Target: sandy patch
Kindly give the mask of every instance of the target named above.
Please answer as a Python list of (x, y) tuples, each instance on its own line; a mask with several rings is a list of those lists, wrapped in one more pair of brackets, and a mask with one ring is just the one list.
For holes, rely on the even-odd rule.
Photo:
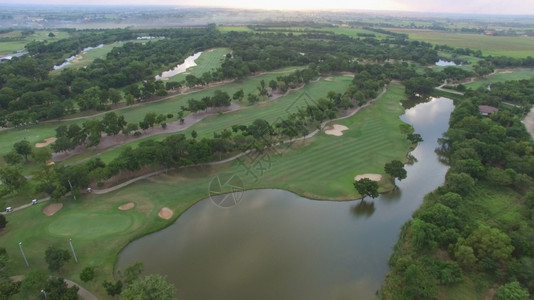
[(135, 203), (131, 202), (123, 204), (118, 207), (119, 210), (124, 211), (132, 209), (135, 205)]
[(342, 136), (344, 130), (348, 130), (349, 128), (345, 126), (341, 125), (335, 124), (332, 129), (325, 130), (325, 133), (329, 135), (340, 136)]
[(382, 175), (378, 174), (361, 174), (356, 176), (355, 176), (354, 180), (357, 181), (364, 178), (367, 178), (374, 181), (380, 181), (382, 179)]
[(45, 139), (44, 138), (44, 142), (38, 143), (35, 144), (35, 147), (38, 148), (42, 148), (47, 146), (52, 143), (56, 141), (58, 139), (55, 137), (50, 137)]
[(499, 72), (501, 74), (508, 74), (513, 73), (513, 70), (504, 70)]
[(331, 81), (334, 79), (330, 76), (323, 79), (326, 81)]
[(43, 209), (43, 213), (47, 216), (51, 216), (53, 215), (62, 208), (63, 204), (61, 203), (54, 203), (48, 205)]
[(173, 211), (166, 207), (165, 207), (161, 209), (158, 214), (159, 217), (166, 220), (170, 219), (173, 215)]

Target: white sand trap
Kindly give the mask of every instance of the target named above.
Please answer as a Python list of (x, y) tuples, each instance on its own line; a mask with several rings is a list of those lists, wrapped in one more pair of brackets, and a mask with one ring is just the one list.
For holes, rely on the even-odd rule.
[(135, 203), (131, 202), (123, 204), (118, 207), (119, 210), (124, 211), (132, 209), (135, 205)]
[(45, 139), (44, 138), (44, 142), (38, 143), (35, 144), (35, 147), (38, 148), (42, 148), (47, 146), (52, 143), (56, 141), (58, 139), (55, 137), (50, 137)]
[(53, 215), (62, 208), (63, 204), (61, 203), (54, 203), (48, 205), (43, 209), (43, 213), (47, 216), (51, 216)]
[(382, 179), (382, 175), (378, 174), (361, 174), (356, 176), (355, 176), (354, 180), (357, 181), (364, 178), (367, 178), (374, 181), (380, 181)]
[(349, 128), (345, 126), (341, 125), (335, 124), (332, 129), (325, 130), (325, 133), (329, 135), (340, 136), (344, 135), (343, 134), (343, 131), (348, 130)]
[(159, 217), (166, 220), (170, 219), (173, 215), (173, 211), (166, 207), (165, 207), (161, 209), (158, 214)]

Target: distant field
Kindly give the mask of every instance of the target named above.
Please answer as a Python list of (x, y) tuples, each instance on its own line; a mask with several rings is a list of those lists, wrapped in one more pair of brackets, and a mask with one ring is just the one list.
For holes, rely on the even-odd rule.
[[(70, 35), (67, 32), (51, 30), (53, 31), (35, 31), (35, 33), (23, 38), (22, 40), (14, 41), (0, 41), (0, 55), (5, 55), (13, 53), (20, 50), (24, 50), (24, 46), (28, 43), (34, 40), (39, 41), (47, 40), (48, 41), (53, 41), (66, 38)], [(0, 38), (5, 37), (22, 37), (20, 30), (8, 33), (0, 34)], [(48, 33), (53, 32), (56, 36), (52, 38), (48, 37)]]
[(516, 80), (529, 79), (534, 78), (534, 70), (530, 69), (514, 69), (510, 70), (499, 70), (494, 74), (487, 77), (465, 85), (467, 88), (476, 89), (480, 87), (486, 87), (492, 83), (498, 82), (502, 82), (512, 80)]
[(439, 31), (392, 28), (387, 28), (387, 30), (408, 34), (411, 40), (418, 40), (441, 45), (445, 44), (455, 47), (466, 47), (475, 50), (481, 50), (484, 55), (520, 57), (534, 56), (534, 37), (513, 37), (491, 36), (476, 34), (452, 33)]
[(217, 29), (222, 32), (229, 32), (233, 31), (244, 32), (250, 32), (254, 31), (245, 26), (221, 26), (217, 27)]
[(171, 81), (183, 81), (188, 74), (200, 77), (203, 73), (213, 71), (219, 67), (220, 67), (224, 59), (225, 55), (231, 52), (231, 50), (227, 48), (215, 48), (204, 51), (195, 62), (198, 65), (188, 69), (185, 73), (178, 74), (168, 79)]
[[(298, 35), (306, 32), (307, 31), (319, 31), (332, 32), (337, 35), (341, 34), (357, 38), (358, 37), (358, 33), (363, 34), (374, 34), (378, 38), (384, 38), (388, 35), (373, 32), (359, 27), (323, 27), (319, 28), (309, 27), (263, 27), (265, 31), (260, 30), (255, 32), (270, 32), (293, 33), (294, 35)], [(252, 31), (250, 28), (246, 27), (247, 31)], [(359, 38), (365, 38), (364, 36)]]

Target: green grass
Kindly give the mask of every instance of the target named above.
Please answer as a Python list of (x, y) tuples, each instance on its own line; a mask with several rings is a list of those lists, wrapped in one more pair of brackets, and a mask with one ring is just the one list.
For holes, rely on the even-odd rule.
[(213, 71), (219, 67), (220, 67), (224, 59), (225, 55), (231, 52), (231, 50), (227, 48), (215, 48), (204, 51), (195, 62), (198, 65), (187, 69), (185, 73), (178, 74), (168, 79), (171, 81), (183, 81), (188, 74), (195, 75), (193, 76), (200, 77), (204, 73)]
[[(147, 112), (166, 113), (174, 113), (176, 121), (176, 114), (182, 105), (187, 107), (187, 101), (192, 98), (199, 99), (205, 96), (212, 96), (214, 91), (218, 89), (227, 92), (231, 95), (236, 91), (242, 88), (246, 93), (255, 91), (260, 84), (261, 79), (267, 81), (291, 72), (298, 68), (286, 68), (274, 72), (219, 86), (210, 87), (191, 94), (183, 95), (178, 95), (168, 100), (144, 104), (138, 106), (126, 107), (115, 112), (120, 115), (124, 115), (127, 122), (138, 122), (142, 120)], [(0, 131), (0, 165), (4, 164), (1, 157), (11, 151), (14, 143), (26, 139), (32, 144), (42, 141), (46, 138), (55, 136), (55, 129), (60, 125), (79, 124), (83, 123), (85, 119), (61, 122), (42, 123), (21, 128), (16, 128)], [(85, 155), (93, 155), (93, 152)]]
[[(47, 41), (51, 42), (69, 37), (69, 33), (62, 31), (48, 31), (35, 31), (35, 33), (23, 38), (23, 39), (16, 41), (8, 41), (0, 42), (0, 55), (4, 55), (8, 54), (13, 53), (20, 50), (24, 50), (24, 46), (28, 43), (32, 41)], [(4, 35), (0, 35), (0, 37), (4, 36), (13, 37), (22, 37), (20, 30), (19, 31), (11, 32)], [(53, 32), (56, 36), (52, 38), (48, 37), (48, 33)]]
[[(55, 136), (55, 129), (58, 125), (58, 123), (42, 123), (38, 125), (33, 125), (20, 128), (14, 128), (0, 131), (0, 157), (2, 157), (13, 149), (13, 144), (20, 141), (25, 140), (29, 141), (33, 145), (36, 143), (44, 141), (44, 139), (50, 137)], [(0, 158), (0, 166), (4, 165), (3, 159), (4, 158)]]
[[(334, 123), (346, 125), (349, 129), (340, 138), (321, 133), (305, 142), (295, 144), (281, 155), (272, 156), (271, 165), (258, 177), (251, 176), (241, 164), (233, 162), (218, 166), (190, 167), (146, 179), (111, 193), (99, 196), (94, 194), (84, 195), (77, 200), (64, 200), (64, 207), (52, 217), (45, 217), (41, 212), (46, 204), (40, 204), (8, 215), (8, 228), (2, 235), (2, 244), (13, 259), (13, 273), (22, 274), (28, 271), (22, 259), (18, 256), (18, 242), (22, 243), (32, 269), (45, 269), (44, 252), (47, 247), (52, 245), (68, 250), (68, 237), (72, 239), (79, 261), (78, 265), (71, 261), (64, 267), (63, 276), (77, 281), (80, 270), (87, 266), (97, 266), (96, 278), (92, 282), (82, 285), (97, 295), (99, 299), (108, 299), (101, 285), (102, 280), (110, 278), (118, 252), (133, 239), (160, 229), (172, 223), (158, 218), (157, 213), (163, 207), (172, 208), (175, 218), (200, 199), (207, 197), (209, 183), (212, 177), (223, 172), (238, 173), (247, 188), (261, 188), (266, 187), (287, 189), (311, 197), (325, 199), (345, 199), (357, 197), (352, 184), (354, 175), (365, 172), (382, 173), (384, 163), (392, 159), (402, 159), (406, 154), (408, 143), (398, 130), (402, 108), (398, 102), (403, 96), (403, 88), (397, 84), (391, 84), (383, 98), (348, 119)], [(256, 117), (252, 111), (260, 115), (267, 109), (267, 118), (273, 118), (288, 106), (269, 104), (274, 107), (253, 107), (244, 117), (252, 119)], [(318, 83), (308, 88), (326, 90), (325, 84), (344, 84), (351, 79), (340, 78), (333, 81)], [(133, 201), (136, 207), (127, 211), (118, 211), (118, 205)], [(208, 120), (204, 126), (221, 126), (218, 121)], [(232, 117), (236, 121), (242, 117)], [(124, 229), (128, 222), (128, 230)], [(220, 122), (230, 122), (224, 119)], [(247, 167), (257, 167), (253, 164)]]
[[(205, 137), (212, 137), (214, 132), (218, 132), (237, 124), (250, 124), (256, 119), (261, 118), (270, 122), (274, 122), (281, 117), (284, 118), (288, 116), (288, 112), (295, 112), (298, 107), (304, 104), (307, 98), (301, 96), (304, 94), (310, 95), (311, 98), (316, 99), (321, 97), (325, 97), (327, 92), (333, 90), (342, 93), (353, 78), (346, 76), (335, 76), (332, 81), (321, 80), (317, 82), (311, 83), (302, 89), (291, 92), (286, 96), (272, 101), (266, 101), (260, 102), (253, 106), (249, 106), (244, 102), (240, 104), (245, 107), (238, 111), (221, 115), (216, 115), (208, 117), (182, 132), (189, 136), (191, 130), (196, 130), (200, 138)], [(240, 83), (234, 83), (179, 98), (179, 103), (170, 104), (165, 102), (160, 102), (161, 107), (157, 107), (158, 103), (150, 107), (155, 111), (166, 111), (163, 107), (167, 107), (169, 112), (178, 111), (180, 105), (186, 105), (188, 99), (194, 98), (199, 99), (206, 95), (211, 95), (214, 89), (220, 89), (231, 94), (241, 88), (247, 93), (255, 90), (261, 80), (267, 81), (279, 75), (279, 73), (274, 74), (270, 74), (248, 79)], [(161, 140), (170, 134), (165, 134), (150, 137), (133, 142), (115, 149), (100, 156), (103, 161), (108, 162), (114, 158), (127, 146), (135, 146), (143, 140), (152, 139)], [(145, 107), (142, 112), (135, 110), (130, 112), (126, 111), (124, 113), (126, 120), (135, 119), (141, 120), (146, 111), (150, 111), (149, 107)]]
[(428, 42), (434, 44), (444, 45), (444, 44), (455, 47), (469, 48), (475, 50), (481, 50), (483, 55), (504, 56), (516, 57), (517, 58), (531, 56), (534, 52), (534, 37), (524, 37), (520, 36), (516, 37), (492, 36), (477, 34), (453, 33), (439, 31), (390, 28), (388, 30), (409, 34), (409, 39)]
[[(74, 68), (78, 69), (88, 65), (98, 58), (104, 58), (113, 48), (117, 47), (121, 47), (125, 42), (116, 42), (111, 44), (107, 44), (100, 48), (92, 49), (82, 54), (77, 58), (73, 60), (67, 65), (60, 69), (50, 71), (50, 75), (56, 75), (60, 73), (63, 69)], [(147, 41), (142, 41), (134, 40), (132, 41), (126, 41), (129, 42), (138, 43)]]
[(79, 213), (74, 213), (66, 215), (62, 215), (49, 224), (48, 231), (52, 236), (67, 237), (75, 236), (81, 239), (94, 239), (113, 234), (119, 234), (124, 232), (132, 226), (133, 222), (132, 217), (125, 214), (120, 214), (120, 212), (106, 214), (100, 213), (94, 214), (90, 214), (84, 211)]
[(486, 87), (491, 84), (497, 82), (502, 82), (511, 80), (515, 80), (530, 79), (534, 77), (534, 70), (522, 69), (514, 69), (510, 71), (503, 71), (497, 70), (497, 73), (486, 77), (481, 79), (477, 79), (477, 81), (470, 83), (464, 85), (468, 88), (475, 89), (481, 87)]

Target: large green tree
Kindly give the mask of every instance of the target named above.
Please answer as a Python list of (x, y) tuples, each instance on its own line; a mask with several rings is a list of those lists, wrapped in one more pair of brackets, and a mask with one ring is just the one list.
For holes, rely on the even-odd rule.
[(401, 161), (397, 160), (393, 160), (392, 162), (386, 163), (384, 168), (385, 172), (394, 178), (401, 180), (406, 178), (407, 174), (406, 170), (404, 169), (404, 165)]
[(121, 292), (120, 299), (123, 300), (171, 300), (176, 299), (176, 288), (171, 284), (167, 282), (163, 276), (157, 274), (153, 274), (145, 277), (145, 278), (136, 280), (125, 289)]
[(26, 178), (22, 174), (22, 168), (19, 166), (7, 166), (0, 169), (0, 180), (9, 192), (15, 191), (21, 188), (26, 182)]
[(14, 144), (13, 146), (16, 152), (24, 157), (27, 162), (28, 158), (28, 155), (31, 155), (32, 151), (32, 147), (31, 144), (27, 141), (25, 139)]
[(66, 283), (63, 278), (51, 278), (47, 280), (46, 284), (43, 289), (46, 294), (46, 299), (69, 300), (75, 300), (80, 299), (77, 293), (79, 289), (78, 286), (74, 285), (72, 287), (68, 287)]
[(53, 246), (49, 246), (45, 252), (45, 261), (47, 262), (49, 270), (55, 272), (59, 272), (63, 266), (70, 258), (70, 254), (67, 250), (63, 249), (59, 249)]
[(378, 189), (379, 187), (377, 182), (372, 180), (368, 178), (363, 178), (354, 182), (354, 186), (363, 199), (367, 196), (374, 198), (378, 197), (379, 193), (378, 194)]

